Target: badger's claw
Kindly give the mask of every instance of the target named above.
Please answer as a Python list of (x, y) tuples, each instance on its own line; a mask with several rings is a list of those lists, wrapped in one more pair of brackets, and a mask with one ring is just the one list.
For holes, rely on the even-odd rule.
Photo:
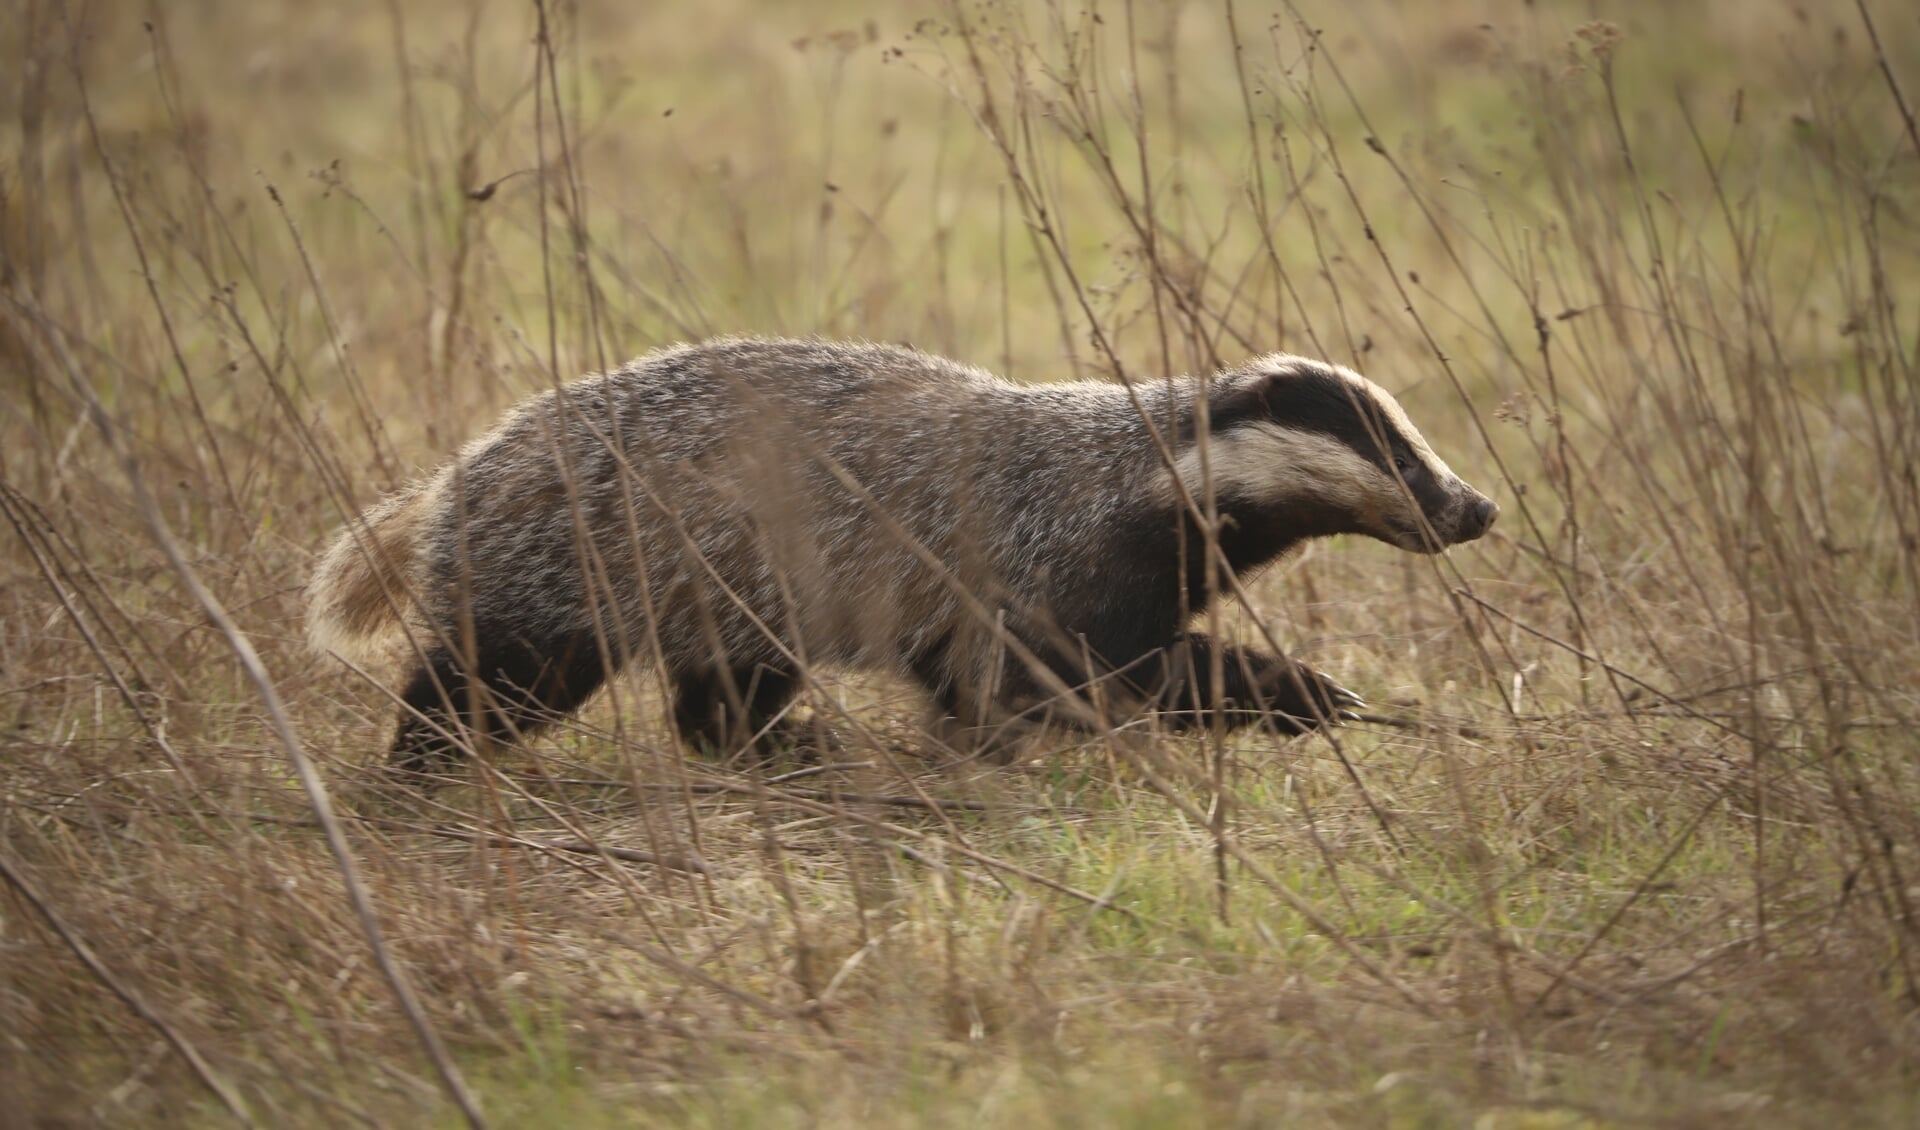
[(1297, 734), (1327, 726), (1336, 726), (1359, 720), (1358, 711), (1367, 705), (1359, 695), (1304, 664), (1285, 661), (1263, 679), (1270, 720), (1281, 732)]

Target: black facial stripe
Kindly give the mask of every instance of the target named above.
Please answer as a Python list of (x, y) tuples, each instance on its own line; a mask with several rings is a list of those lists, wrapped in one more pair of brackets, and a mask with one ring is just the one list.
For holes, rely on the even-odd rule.
[(1266, 401), (1274, 418), (1293, 428), (1323, 434), (1338, 441), (1391, 476), (1394, 455), (1412, 455), (1411, 446), (1379, 409), (1374, 398), (1334, 373), (1322, 370), (1308, 370), (1292, 375), (1278, 377), (1267, 383)]
[(1275, 421), (1293, 429), (1325, 435), (1341, 443), (1387, 475), (1393, 475), (1393, 460), (1397, 456), (1416, 466), (1422, 465), (1409, 442), (1380, 409), (1373, 397), (1330, 370), (1316, 367), (1302, 367), (1264, 375), (1242, 387), (1217, 392), (1209, 404), (1211, 429), (1217, 434), (1262, 421)]

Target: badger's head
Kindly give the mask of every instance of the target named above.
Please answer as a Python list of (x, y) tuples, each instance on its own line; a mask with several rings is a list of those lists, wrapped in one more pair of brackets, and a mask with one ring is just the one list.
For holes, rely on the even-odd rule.
[[(1413, 552), (1430, 553), (1483, 536), (1498, 514), (1497, 505), (1456, 476), (1432, 450), (1389, 392), (1341, 366), (1287, 355), (1273, 355), (1213, 378), (1208, 396), (1209, 440), (1206, 463), (1220, 509), (1238, 529), (1221, 535), (1248, 541), (1246, 557), (1260, 558), (1268, 542), (1275, 553), (1304, 538), (1345, 533), (1363, 534)], [(1178, 473), (1196, 492), (1204, 481), (1199, 445), (1189, 438), (1178, 458)]]

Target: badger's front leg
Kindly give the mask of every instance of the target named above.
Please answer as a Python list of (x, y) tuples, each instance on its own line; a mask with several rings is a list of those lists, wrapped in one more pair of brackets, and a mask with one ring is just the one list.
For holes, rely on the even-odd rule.
[[(1178, 731), (1210, 726), (1216, 705), (1229, 729), (1267, 721), (1283, 734), (1298, 734), (1356, 718), (1354, 710), (1365, 705), (1358, 696), (1303, 663), (1237, 645), (1223, 644), (1202, 633), (1184, 633), (1174, 645), (1159, 653), (1156, 662), (1145, 665), (1156, 677), (1138, 680), (1149, 689), (1149, 707), (1158, 710), (1163, 723)], [(1214, 654), (1219, 653), (1221, 681), (1216, 691), (1214, 680)]]
[[(953, 680), (935, 677), (931, 670), (921, 677), (944, 710), (938, 732), (954, 747), (991, 754), (1004, 751), (1018, 736), (1048, 722), (1086, 729), (1099, 714), (1116, 726), (1143, 709), (1155, 713), (1169, 730), (1186, 731), (1212, 725), (1216, 710), (1228, 729), (1267, 723), (1289, 736), (1354, 719), (1363, 700), (1326, 676), (1299, 662), (1237, 645), (1223, 645), (1202, 633), (1181, 633), (1173, 643), (1119, 666), (1070, 660), (1060, 652), (1034, 648), (1079, 700), (1078, 708), (1067, 708), (1027, 666), (1010, 661), (996, 671), (995, 692), (990, 697), (968, 696)], [(1220, 659), (1221, 677), (1216, 694), (1213, 672), (1215, 654)]]

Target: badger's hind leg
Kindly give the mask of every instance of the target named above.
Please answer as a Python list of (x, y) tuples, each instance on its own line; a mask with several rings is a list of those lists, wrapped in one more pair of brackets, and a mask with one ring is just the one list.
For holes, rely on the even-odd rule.
[(800, 688), (799, 676), (787, 668), (764, 664), (738, 668), (720, 668), (675, 672), (674, 724), (682, 740), (707, 756), (725, 758), (750, 748), (763, 759), (777, 751), (789, 731), (775, 722)]
[(408, 772), (439, 773), (456, 769), (467, 742), (506, 743), (532, 734), (572, 713), (599, 689), (610, 674), (598, 641), (590, 631), (537, 640), (507, 634), (491, 635), (483, 631), (475, 633), (483, 642), (471, 667), (438, 645), (428, 653), (426, 664), (417, 671), (402, 694), (403, 711), (390, 756), (392, 767)]

